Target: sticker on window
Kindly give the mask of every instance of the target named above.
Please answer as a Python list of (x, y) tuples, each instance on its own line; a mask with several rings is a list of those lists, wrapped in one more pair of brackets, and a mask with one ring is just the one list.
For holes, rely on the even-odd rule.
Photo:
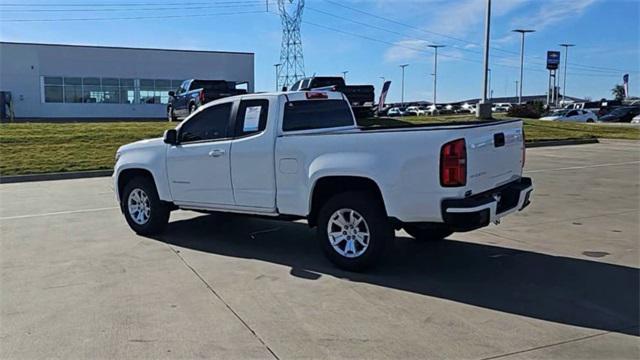
[(257, 131), (259, 128), (259, 123), (261, 110), (261, 106), (255, 106), (251, 107), (247, 107), (245, 112), (243, 130), (244, 132)]

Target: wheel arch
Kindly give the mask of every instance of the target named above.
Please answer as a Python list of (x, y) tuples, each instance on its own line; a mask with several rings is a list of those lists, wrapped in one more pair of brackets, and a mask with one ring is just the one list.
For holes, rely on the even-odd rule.
[(121, 170), (118, 174), (117, 179), (116, 185), (117, 184), (118, 197), (122, 203), (122, 196), (124, 188), (129, 181), (136, 177), (144, 177), (150, 179), (153, 183), (156, 188), (156, 191), (158, 191), (158, 186), (152, 173), (152, 172), (147, 169), (141, 168), (129, 168)]
[(341, 193), (351, 191), (366, 191), (371, 193), (377, 201), (379, 201), (385, 209), (385, 203), (380, 186), (372, 179), (367, 177), (348, 175), (344, 176), (340, 175), (329, 175), (317, 179), (312, 186), (310, 196), (309, 210), (307, 218), (309, 225), (313, 227), (317, 224), (317, 216), (320, 209), (331, 196)]

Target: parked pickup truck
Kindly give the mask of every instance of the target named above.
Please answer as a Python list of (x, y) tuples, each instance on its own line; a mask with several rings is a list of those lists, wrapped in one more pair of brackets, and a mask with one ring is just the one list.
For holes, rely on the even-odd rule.
[(176, 91), (169, 91), (170, 98), (167, 107), (167, 116), (170, 122), (180, 118), (184, 118), (206, 103), (217, 99), (237, 95), (246, 94), (247, 90), (235, 88), (237, 83), (223, 80), (204, 80), (190, 79), (184, 81)]
[(288, 220), (305, 218), (310, 226), (316, 227), (320, 245), (331, 260), (339, 267), (354, 271), (363, 270), (387, 254), (383, 249), (394, 237), (394, 230), (403, 228), (416, 239), (442, 239), (457, 231), (468, 231), (486, 226), (527, 206), (533, 189), (531, 179), (521, 175), (525, 156), (523, 124), (520, 120), (459, 123), (405, 128), (364, 128), (357, 125), (345, 95), (335, 92), (285, 92), (243, 95), (216, 100), (200, 108), (175, 128), (166, 131), (163, 138), (138, 141), (118, 148), (113, 176), (117, 198), (127, 222), (136, 233), (143, 235), (161, 233), (167, 224), (171, 210), (180, 209), (207, 212), (231, 212)]
[(294, 91), (316, 90), (323, 91), (335, 91), (342, 92), (347, 97), (356, 117), (369, 117), (373, 114), (374, 94), (374, 86), (370, 85), (346, 85), (345, 81), (343, 77), (323, 77), (315, 76), (302, 79), (293, 84), (289, 90)]

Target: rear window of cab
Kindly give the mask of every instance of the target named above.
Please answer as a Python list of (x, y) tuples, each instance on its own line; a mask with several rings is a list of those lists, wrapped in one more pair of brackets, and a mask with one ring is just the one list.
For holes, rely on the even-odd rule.
[(301, 101), (290, 101), (285, 104), (285, 109), (283, 121), (283, 131), (291, 131), (330, 128), (355, 125), (350, 108), (346, 101), (342, 100), (303, 100)]

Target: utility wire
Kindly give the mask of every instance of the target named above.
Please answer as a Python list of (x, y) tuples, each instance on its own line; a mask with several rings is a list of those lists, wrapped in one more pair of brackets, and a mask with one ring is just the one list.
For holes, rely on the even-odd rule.
[[(259, 7), (265, 6), (266, 2), (261, 2), (258, 4), (245, 4), (233, 5), (229, 4), (225, 5), (193, 6), (169, 7), (151, 8), (139, 8), (135, 9), (119, 8), (84, 9), (36, 9), (20, 10), (16, 9), (2, 10), (3, 13), (13, 12), (24, 13), (57, 12), (91, 12), (122, 11), (134, 12), (149, 11), (165, 11), (169, 10), (173, 11), (178, 10), (194, 10), (211, 9), (226, 8)], [(278, 4), (275, 2), (270, 2), (269, 5), (273, 5)]]
[(163, 3), (154, 2), (148, 3), (0, 3), (0, 6), (13, 7), (76, 7), (95, 6), (99, 7), (122, 6), (155, 6), (162, 5), (160, 6), (171, 5), (181, 6), (188, 5), (201, 5), (224, 4), (251, 3), (260, 3), (264, 4), (264, 1), (260, 0), (255, 0), (239, 1), (235, 0), (233, 1), (219, 1), (197, 2), (185, 2)]
[(194, 14), (172, 15), (144, 16), (118, 17), (87, 18), (69, 18), (47, 19), (2, 19), (0, 22), (51, 22), (74, 21), (100, 21), (123, 20), (131, 20), (154, 19), (179, 18), (192, 17), (224, 16), (246, 14), (256, 14), (260, 13), (264, 15), (265, 11), (240, 11), (236, 12), (216, 13), (200, 13)]
[[(331, 0), (324, 0), (327, 2), (337, 6), (375, 18), (418, 31), (439, 36), (453, 40), (479, 46), (480, 44), (467, 40), (436, 32), (423, 29), (419, 27), (407, 24), (400, 21), (385, 17), (356, 8)], [(592, 68), (620, 73), (629, 72), (640, 72), (640, 71), (631, 71), (605, 67), (598, 67), (574, 63), (569, 63), (574, 66)], [(518, 52), (503, 49), (495, 47), (489, 47), (492, 49), (498, 51), (515, 55), (519, 55)]]
[[(261, 7), (265, 6), (266, 2), (261, 2), (258, 4), (240, 4), (236, 5), (228, 4), (224, 5), (194, 6), (169, 7), (151, 8), (138, 8), (134, 9), (120, 8), (111, 8), (89, 9), (79, 9), (75, 8), (69, 9), (36, 9), (20, 10), (16, 9), (2, 10), (2, 12), (36, 13), (37, 12), (119, 12), (123, 11), (132, 12), (153, 11), (180, 10), (212, 9), (221, 8), (251, 7)], [(271, 2), (268, 4), (272, 5), (277, 4), (277, 2)]]

